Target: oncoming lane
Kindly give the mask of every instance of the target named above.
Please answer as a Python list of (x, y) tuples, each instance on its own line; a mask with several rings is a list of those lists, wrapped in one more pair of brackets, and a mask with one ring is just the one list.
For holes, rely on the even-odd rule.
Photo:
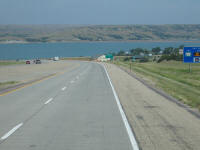
[[(99, 149), (112, 150), (133, 150), (131, 143), (119, 111), (113, 92), (106, 74), (104, 68), (98, 64), (92, 63), (83, 63), (76, 71), (67, 73), (55, 78), (55, 82), (52, 81), (56, 86), (47, 92), (48, 96), (44, 96), (45, 100), (39, 100), (29, 99), (29, 101), (34, 101), (35, 105), (43, 105), (39, 112), (34, 115), (17, 130), (11, 135), (4, 142), (0, 144), (0, 149), (13, 150), (24, 150), (34, 148), (41, 150), (53, 150), (57, 149), (62, 150), (70, 149), (72, 150), (85, 149), (101, 150)], [(31, 109), (32, 105), (26, 105), (22, 107), (28, 109), (21, 110), (25, 115)], [(43, 86), (47, 87), (48, 82), (43, 82)], [(15, 117), (23, 121), (16, 113)], [(36, 96), (38, 91), (33, 91)], [(23, 93), (19, 94), (23, 97)], [(16, 126), (16, 119), (14, 126)]]

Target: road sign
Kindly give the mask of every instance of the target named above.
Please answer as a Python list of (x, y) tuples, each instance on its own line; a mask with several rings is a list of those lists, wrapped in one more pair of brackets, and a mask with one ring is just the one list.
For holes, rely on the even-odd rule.
[(184, 47), (183, 58), (184, 63), (200, 63), (200, 47)]
[(113, 60), (113, 55), (112, 54), (108, 54), (107, 53), (106, 58), (110, 58), (108, 59)]

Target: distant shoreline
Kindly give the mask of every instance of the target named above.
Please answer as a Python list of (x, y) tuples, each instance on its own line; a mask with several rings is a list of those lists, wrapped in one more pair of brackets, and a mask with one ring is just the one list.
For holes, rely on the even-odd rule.
[(6, 41), (4, 42), (0, 41), (0, 44), (41, 44), (48, 43), (46, 44), (51, 43), (108, 43), (112, 42), (115, 43), (113, 42), (120, 43), (126, 42), (129, 43), (135, 43), (139, 42), (137, 43), (144, 42), (150, 43), (157, 42), (163, 43), (167, 42), (165, 43), (170, 42), (177, 42), (192, 43), (200, 43), (200, 41), (186, 41), (182, 40), (184, 41), (178, 40), (132, 40), (116, 41), (85, 41), (81, 40), (83, 41), (79, 40), (81, 41), (59, 41), (43, 42), (35, 42), (19, 41)]

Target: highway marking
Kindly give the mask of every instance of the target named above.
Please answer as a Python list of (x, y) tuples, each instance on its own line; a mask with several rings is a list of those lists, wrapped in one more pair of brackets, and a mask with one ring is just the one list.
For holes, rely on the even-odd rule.
[(5, 140), (6, 139), (11, 135), (24, 124), (22, 123), (19, 124), (13, 128), (2, 137), (1, 136), (1, 141)]
[(26, 87), (28, 87), (34, 84), (39, 83), (53, 77), (57, 75), (58, 74), (53, 74), (49, 76), (48, 76), (33, 82), (26, 84), (22, 86), (9, 91), (4, 93), (0, 94), (0, 96), (4, 96), (10, 93), (17, 91)]
[(79, 79), (79, 76), (76, 76), (77, 79)]
[(129, 123), (125, 114), (125, 112), (124, 112), (121, 104), (117, 94), (112, 83), (106, 68), (103, 64), (103, 66), (105, 71), (109, 82), (111, 87), (116, 101), (120, 112), (122, 118), (128, 134), (129, 136), (129, 137), (133, 150), (139, 150), (138, 144), (137, 144), (134, 133), (133, 133)]
[(67, 88), (65, 87), (63, 87), (62, 90), (63, 91)]
[(45, 102), (45, 105), (49, 103), (54, 99), (52, 98), (51, 98)]
[[(63, 72), (59, 72), (48, 76), (43, 78), (36, 81), (34, 81), (30, 83), (26, 84), (25, 82), (25, 85), (19, 87), (11, 90), (3, 93), (1, 94), (0, 95), (0, 96), (4, 96), (17, 91), (24, 88), (28, 87), (34, 84), (39, 83), (43, 81), (58, 75), (61, 75), (65, 73), (66, 72), (71, 71), (70, 70)], [(72, 67), (71, 69), (72, 69), (76, 68), (80, 66), (80, 64), (76, 64), (78, 65)]]
[(71, 81), (70, 82), (70, 83), (74, 83), (74, 80), (73, 80)]

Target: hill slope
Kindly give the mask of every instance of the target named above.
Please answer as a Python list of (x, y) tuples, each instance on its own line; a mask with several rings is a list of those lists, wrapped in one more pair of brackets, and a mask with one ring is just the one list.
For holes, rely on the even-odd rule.
[(0, 25), (0, 42), (11, 41), (37, 42), (50, 42), (73, 41), (112, 41), (145, 40), (157, 40), (155, 41), (162, 40), (200, 40), (200, 25), (95, 25), (81, 26), (59, 25)]

